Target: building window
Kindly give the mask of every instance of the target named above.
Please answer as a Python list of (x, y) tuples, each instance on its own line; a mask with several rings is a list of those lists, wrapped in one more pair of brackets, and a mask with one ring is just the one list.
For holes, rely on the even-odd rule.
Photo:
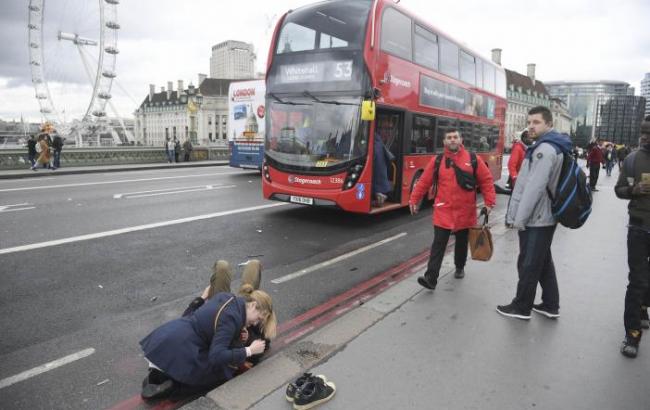
[(211, 141), (212, 143), (213, 139), (213, 133), (211, 132), (209, 132), (209, 141)]

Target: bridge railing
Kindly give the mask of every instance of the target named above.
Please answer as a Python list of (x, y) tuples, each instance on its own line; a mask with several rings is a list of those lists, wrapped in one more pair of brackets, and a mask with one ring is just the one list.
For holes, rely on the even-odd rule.
[[(61, 154), (61, 167), (105, 165), (118, 165), (152, 163), (162, 163), (168, 161), (164, 148), (156, 147), (122, 147), (100, 148), (64, 148)], [(23, 169), (29, 166), (27, 148), (21, 149), (6, 149), (0, 150), (0, 170)], [(191, 161), (218, 160), (228, 160), (229, 154), (227, 147), (195, 147), (191, 154)], [(179, 160), (183, 161), (184, 151), (180, 151)]]

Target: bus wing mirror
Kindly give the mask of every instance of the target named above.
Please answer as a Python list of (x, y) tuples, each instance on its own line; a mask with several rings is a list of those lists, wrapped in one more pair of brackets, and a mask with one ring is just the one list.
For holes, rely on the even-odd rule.
[(361, 119), (364, 121), (374, 121), (375, 119), (375, 102), (370, 100), (364, 100), (362, 103), (362, 108)]

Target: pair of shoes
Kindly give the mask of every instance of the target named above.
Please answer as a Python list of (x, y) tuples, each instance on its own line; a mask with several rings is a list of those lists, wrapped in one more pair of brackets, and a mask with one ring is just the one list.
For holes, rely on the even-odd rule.
[(650, 319), (648, 314), (647, 307), (643, 306), (641, 308), (641, 326), (644, 330), (650, 328)]
[[(307, 373), (301, 377), (308, 375), (310, 376), (305, 379), (306, 381), (294, 392), (293, 399), (293, 406), (295, 410), (306, 410), (328, 401), (333, 397), (336, 391), (335, 383), (326, 380), (325, 376), (316, 376), (314, 377)], [(289, 401), (289, 396), (287, 393), (287, 398)]]
[(174, 386), (173, 380), (169, 379), (159, 384), (150, 383), (147, 376), (143, 382), (143, 385), (141, 393), (141, 397), (146, 400), (158, 399), (163, 398), (169, 395), (173, 392)]
[(530, 320), (531, 316), (530, 312), (526, 312), (519, 309), (512, 303), (508, 305), (501, 305), (497, 306), (496, 311), (500, 314), (504, 316), (526, 320)]
[(228, 262), (224, 260), (217, 260), (213, 266), (213, 273), (210, 278), (210, 289), (208, 293), (208, 299), (212, 298), (216, 294), (221, 292), (225, 292), (230, 293), (231, 291), (232, 271)]
[(242, 274), (242, 278), (239, 293), (240, 293), (243, 286), (247, 284), (251, 286), (254, 290), (258, 290), (260, 288), (261, 280), (261, 273), (262, 269), (260, 260), (254, 259), (248, 261), (245, 266)]
[(627, 329), (625, 337), (621, 345), (620, 351), (625, 357), (633, 358), (637, 357), (639, 344), (642, 334), (642, 330), (633, 330)]
[(303, 388), (307, 383), (311, 381), (315, 378), (320, 378), (327, 382), (327, 378), (323, 375), (319, 375), (313, 376), (312, 373), (305, 372), (294, 381), (288, 384), (286, 390), (285, 394), (285, 398), (290, 402), (294, 402), (295, 397), (297, 392)]
[(539, 303), (541, 304), (534, 304), (532, 310), (542, 315), (552, 319), (560, 318), (559, 309), (548, 309), (544, 303)]
[(376, 193), (375, 198), (376, 205), (380, 207), (383, 206), (383, 205), (387, 198), (387, 195), (386, 195), (382, 193)]
[(428, 279), (424, 276), (421, 276), (417, 278), (417, 280), (418, 284), (427, 289), (434, 290), (436, 287), (437, 283), (431, 284)]
[(455, 271), (454, 276), (455, 278), (460, 279), (464, 278), (465, 277), (465, 273), (463, 268), (459, 269), (457, 268)]

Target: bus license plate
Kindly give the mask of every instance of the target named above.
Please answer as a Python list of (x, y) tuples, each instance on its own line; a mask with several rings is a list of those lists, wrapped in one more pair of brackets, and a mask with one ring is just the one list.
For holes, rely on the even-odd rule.
[(298, 196), (290, 196), (290, 202), (295, 203), (302, 204), (313, 205), (313, 198), (304, 197)]

